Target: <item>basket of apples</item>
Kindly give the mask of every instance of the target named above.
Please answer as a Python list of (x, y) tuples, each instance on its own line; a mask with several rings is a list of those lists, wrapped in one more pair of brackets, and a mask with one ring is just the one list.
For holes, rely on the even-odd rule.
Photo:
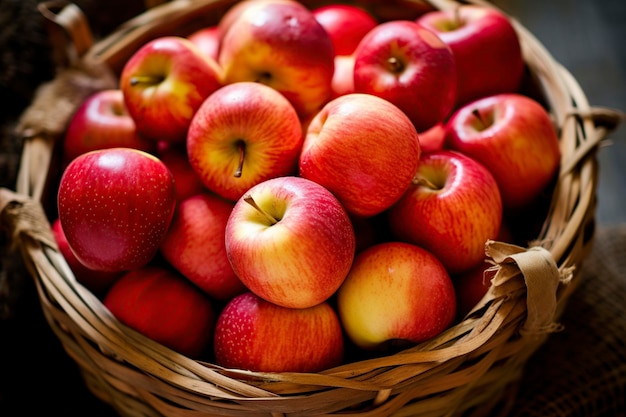
[[(593, 239), (598, 144), (618, 121), (610, 111), (591, 107), (574, 79), (519, 22), (488, 3), (420, 0), (333, 2), (278, 0), (176, 0), (153, 7), (98, 42), (83, 44), (51, 83), (45, 85), (20, 122), (26, 141), (17, 189), (2, 209), (34, 277), (46, 318), (68, 354), (76, 361), (91, 392), (125, 416), (414, 416), (481, 415), (508, 409), (527, 360), (559, 326), (559, 320)], [(70, 4), (56, 14), (82, 18)]]

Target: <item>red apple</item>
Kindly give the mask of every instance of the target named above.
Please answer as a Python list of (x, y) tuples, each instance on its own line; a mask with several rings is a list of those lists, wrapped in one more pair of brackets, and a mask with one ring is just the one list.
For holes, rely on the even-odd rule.
[(234, 296), (244, 292), (246, 288), (235, 274), (228, 260), (224, 241), (226, 224), (233, 207), (233, 203), (208, 193), (202, 193), (180, 201), (170, 227), (161, 245), (160, 250), (166, 260), (177, 269), (180, 273), (213, 298), (222, 301), (230, 300)]
[(197, 109), (207, 97), (221, 86), (221, 71), (214, 59), (204, 55), (189, 39), (173, 36), (165, 36), (153, 40), (145, 44), (130, 57), (123, 68), (120, 79), (120, 85), (128, 111), (134, 120), (140, 133), (156, 141), (184, 142), (190, 122)]
[(422, 152), (430, 152), (444, 149), (445, 139), (446, 135), (445, 122), (440, 122), (435, 125), (427, 130), (419, 133), (420, 147), (421, 145)]
[(220, 43), (220, 34), (218, 26), (211, 26), (199, 29), (187, 36), (187, 37), (202, 53), (216, 61), (218, 59)]
[(154, 151), (155, 147), (154, 142), (141, 136), (137, 131), (134, 121), (129, 114), (126, 108), (121, 90), (115, 89), (109, 89), (96, 92), (84, 100), (73, 115), (68, 125), (63, 142), (63, 157), (67, 164), (79, 155), (93, 150), (116, 147), (128, 147), (150, 152)]
[(483, 98), (467, 104), (456, 111), (447, 123), (446, 143), (449, 148), (457, 150), (480, 162), (490, 170), (498, 183), (505, 209), (517, 209), (530, 205), (550, 183), (556, 174), (560, 163), (560, 151), (558, 137), (549, 113), (536, 101), (526, 96), (518, 94), (502, 94)]
[(282, 93), (292, 104), (301, 117), (305, 117), (316, 111), (327, 101), (331, 94), (331, 85), (334, 69), (334, 52), (331, 39), (328, 34), (305, 6), (296, 1), (255, 1), (239, 12), (223, 35), (218, 62), (222, 66), (226, 83), (245, 81), (259, 82), (267, 85)]
[(518, 36), (508, 16), (492, 7), (472, 5), (460, 5), (459, 7), (428, 12), (415, 20), (420, 24), (435, 32), (451, 49), (455, 57), (458, 81), (457, 106), (482, 97), (500, 93), (516, 92), (520, 86), (524, 71), (524, 63)]
[(286, 98), (272, 88), (260, 83), (246, 82), (238, 82), (222, 87), (208, 98), (198, 110), (190, 126), (187, 141), (187, 152), (191, 166), (208, 189), (227, 199), (236, 200), (253, 185), (271, 178), (293, 174), (297, 171), (297, 161), (303, 140), (302, 127), (296, 111)]
[(335, 63), (334, 68), (334, 75), (331, 83), (332, 93), (330, 99), (333, 99), (342, 95), (354, 93), (354, 55), (337, 55), (334, 60)]
[(346, 211), (333, 194), (319, 184), (304, 178), (291, 176), (271, 179), (258, 184), (249, 190), (236, 202), (226, 226), (225, 237), (226, 250), (233, 269), (242, 282), (255, 294), (272, 303), (288, 308), (307, 308), (325, 301), (339, 288), (350, 268), (355, 252), (356, 241), (352, 224)]
[(157, 148), (155, 154), (168, 168), (171, 172), (175, 180), (176, 186), (176, 196), (178, 202), (188, 197), (207, 191), (206, 188), (196, 172), (191, 166), (187, 154), (186, 144), (173, 143), (161, 141), (157, 144)]
[(395, 105), (379, 97), (366, 94), (349, 94), (337, 98), (328, 103), (313, 119), (308, 126), (299, 161), (299, 172), (301, 176), (321, 184), (335, 194), (348, 211), (355, 216), (368, 217), (382, 212), (395, 203), (403, 194), (409, 185), (419, 163), (420, 151), (418, 135), (413, 125), (406, 115)]
[(385, 242), (370, 247), (357, 255), (351, 270), (337, 294), (337, 306), (341, 322), (347, 335), (356, 346), (368, 350), (380, 350), (401, 345), (418, 343), (437, 336), (451, 324), (455, 318), (456, 301), (453, 284), (449, 275), (445, 268), (433, 254), (415, 245), (401, 242)]
[(120, 272), (109, 272), (92, 270), (83, 265), (76, 257), (72, 251), (68, 243), (58, 218), (52, 222), (51, 228), (56, 242), (60, 252), (63, 256), (75, 277), (77, 281), (95, 294), (100, 295), (105, 293), (111, 286), (123, 274)]
[(456, 100), (456, 64), (450, 48), (431, 31), (412, 21), (404, 20), (396, 20), (382, 23), (365, 35), (354, 53), (355, 57), (354, 68), (354, 87), (356, 92), (371, 94), (385, 99), (396, 105), (406, 113), (418, 131), (425, 131), (446, 118), (452, 110)]
[(110, 148), (86, 153), (73, 160), (64, 171), (60, 181), (57, 200), (60, 222), (72, 250), (81, 263), (90, 269), (115, 272), (140, 268), (152, 260), (170, 224), (176, 204), (176, 196), (174, 178), (163, 162), (148, 153), (130, 148)]
[(451, 274), (461, 273), (483, 262), (485, 241), (496, 238), (502, 222), (502, 202), (496, 181), (488, 170), (480, 163), (460, 153), (445, 150), (423, 154), (413, 183), (402, 198), (389, 210), (388, 217), (391, 230), (397, 238), (420, 246), (432, 253), (440, 260)]
[(266, 301), (252, 293), (248, 292), (234, 298), (222, 311), (218, 318), (215, 330), (214, 349), (217, 364), (224, 367), (262, 372), (318, 372), (340, 365), (343, 359), (344, 349), (342, 329), (335, 310), (326, 302), (305, 309), (297, 309), (281, 307)]
[(354, 52), (360, 41), (369, 31), (376, 27), (378, 23), (374, 16), (363, 8), (352, 4), (346, 4), (333, 3), (320, 6), (311, 11), (316, 19), (328, 33), (332, 41), (334, 49), (336, 55), (350, 55)]
[(149, 266), (126, 273), (116, 282), (105, 296), (103, 303), (119, 321), (147, 337), (181, 354), (194, 358), (201, 356), (210, 347), (216, 320), (216, 313), (210, 299), (182, 277), (170, 270), (162, 267)]

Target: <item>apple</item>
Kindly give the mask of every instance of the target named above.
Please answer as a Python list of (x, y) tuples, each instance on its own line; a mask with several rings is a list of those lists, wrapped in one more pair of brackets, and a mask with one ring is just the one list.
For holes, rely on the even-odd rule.
[(269, 3), (273, 4), (280, 3), (299, 3), (295, 0), (243, 0), (238, 2), (237, 2), (230, 6), (219, 20), (217, 26), (220, 38), (220, 40), (228, 30), (234, 21), (237, 20), (244, 10), (249, 8), (262, 6), (265, 3)]
[(72, 250), (81, 263), (90, 269), (113, 272), (140, 268), (152, 260), (170, 224), (176, 204), (175, 180), (166, 165), (153, 155), (132, 148), (111, 148), (89, 152), (76, 157), (63, 172), (58, 189), (57, 202), (60, 223)]
[(233, 203), (206, 192), (189, 197), (180, 201), (168, 231), (160, 247), (160, 251), (164, 258), (184, 276), (215, 300), (226, 301), (247, 290), (234, 272), (228, 260), (224, 241), (226, 224), (233, 207)]
[(422, 152), (430, 152), (444, 149), (445, 143), (446, 131), (444, 122), (440, 122), (423, 132), (419, 132), (420, 147), (421, 145)]
[(298, 309), (281, 307), (264, 300), (249, 291), (230, 301), (221, 312), (217, 320), (213, 345), (217, 365), (222, 367), (260, 372), (318, 372), (340, 365), (343, 359), (344, 351), (343, 335), (341, 325), (334, 309), (326, 301), (308, 308)]
[(485, 241), (496, 237), (501, 226), (503, 213), (501, 198), (496, 180), (486, 167), (469, 157), (454, 151), (443, 150), (423, 154), (413, 183), (402, 198), (389, 210), (388, 216), (391, 232), (400, 240), (416, 244), (434, 254), (444, 265), (451, 274), (461, 273), (483, 262)]
[(217, 317), (211, 300), (178, 274), (164, 267), (148, 266), (126, 273), (113, 285), (102, 302), (119, 321), (147, 337), (181, 354), (197, 359), (210, 347)]
[(240, 197), (252, 186), (270, 178), (294, 174), (297, 170), (297, 161), (303, 141), (302, 127), (297, 113), (288, 100), (278, 92), (270, 87), (260, 83), (248, 82), (237, 82), (223, 87), (207, 98), (198, 110), (190, 125), (187, 141), (187, 152), (191, 166), (208, 189), (225, 198), (234, 201)]
[(265, 300), (284, 307), (293, 308), (308, 308), (327, 300), (339, 287), (348, 273), (355, 253), (356, 241), (354, 230), (347, 212), (334, 195), (319, 184), (301, 177), (290, 176), (270, 179), (256, 185), (246, 192), (235, 204), (226, 226), (225, 237), (226, 251), (234, 271), (248, 289)]
[(378, 25), (378, 23), (374, 16), (361, 7), (351, 4), (330, 3), (316, 8), (311, 11), (316, 19), (328, 33), (332, 41), (334, 49), (336, 55), (350, 55), (354, 52), (360, 41), (367, 33)]
[(492, 7), (473, 5), (462, 5), (446, 10), (437, 10), (426, 13), (415, 21), (435, 32), (443, 42), (447, 44), (452, 51), (456, 62), (458, 83), (457, 90), (457, 106), (482, 97), (502, 93), (517, 92), (521, 84), (525, 68), (519, 38), (508, 16)]
[(105, 293), (111, 286), (122, 274), (122, 272), (109, 272), (92, 270), (83, 265), (76, 257), (72, 251), (68, 243), (60, 222), (57, 217), (51, 224), (51, 229), (59, 250), (63, 256), (75, 277), (78, 282), (95, 294), (100, 295)]
[(218, 26), (209, 26), (197, 30), (186, 37), (204, 54), (217, 62), (220, 44), (220, 34)]
[(456, 99), (456, 90), (457, 86), (455, 61), (451, 49), (431, 31), (412, 21), (406, 20), (396, 20), (379, 24), (364, 36), (354, 54), (354, 84), (355, 92), (371, 94), (386, 99), (404, 111), (415, 126), (418, 131), (425, 131), (446, 118), (453, 109)]
[(382, 350), (400, 347), (421, 342), (436, 336), (454, 322), (456, 311), (456, 302), (453, 284), (449, 274), (443, 265), (433, 254), (418, 246), (408, 243), (391, 241), (374, 245), (356, 255), (353, 266), (337, 294), (337, 311), (346, 334), (357, 347), (367, 350)]
[(223, 67), (225, 83), (248, 81), (264, 83), (282, 93), (293, 105), (300, 117), (305, 117), (318, 110), (331, 96), (331, 83), (334, 71), (334, 49), (329, 35), (317, 21), (310, 10), (296, 1), (281, 1), (260, 1), (242, 9), (223, 34), (218, 62)]
[(332, 192), (352, 215), (366, 217), (378, 214), (390, 207), (402, 196), (409, 185), (417, 169), (421, 152), (417, 131), (404, 112), (388, 101), (373, 95), (352, 93), (336, 98), (325, 105), (311, 121), (308, 127), (299, 160), (299, 175), (322, 185)]
[(106, 89), (94, 93), (83, 101), (72, 116), (66, 130), (63, 142), (62, 149), (65, 165), (79, 155), (93, 150), (116, 147), (128, 147), (150, 152), (154, 151), (155, 146), (154, 142), (141, 136), (137, 131), (135, 123), (126, 108), (121, 89)]
[(157, 147), (155, 154), (168, 168), (171, 172), (174, 178), (176, 186), (176, 195), (177, 201), (181, 201), (186, 198), (207, 191), (206, 188), (196, 172), (191, 166), (187, 154), (186, 144), (174, 143), (161, 141), (157, 143)]
[(354, 55), (337, 55), (334, 60), (334, 72), (331, 84), (332, 93), (329, 101), (342, 95), (350, 94), (355, 92), (354, 87)]
[(480, 162), (490, 170), (499, 185), (503, 203), (506, 210), (518, 210), (522, 207), (528, 207), (551, 182), (557, 173), (560, 162), (560, 151), (558, 135), (547, 110), (536, 101), (526, 96), (514, 93), (485, 97), (469, 103), (457, 110), (448, 121), (446, 127), (446, 146), (463, 153)]
[(205, 55), (188, 39), (175, 36), (163, 36), (148, 42), (136, 51), (127, 61), (122, 70), (120, 78), (120, 85), (128, 111), (141, 134), (156, 141), (184, 142), (190, 122), (197, 109), (207, 97), (221, 86), (221, 70), (215, 60)]

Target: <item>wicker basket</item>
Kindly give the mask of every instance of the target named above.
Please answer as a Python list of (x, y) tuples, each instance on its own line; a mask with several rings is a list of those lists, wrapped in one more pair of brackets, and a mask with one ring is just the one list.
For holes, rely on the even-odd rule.
[[(261, 373), (226, 369), (179, 355), (120, 324), (94, 295), (78, 284), (52, 239), (45, 197), (55, 184), (55, 145), (71, 113), (88, 93), (115, 85), (115, 76), (131, 53), (148, 40), (164, 34), (187, 34), (201, 26), (213, 24), (235, 0), (176, 0), (153, 7), (99, 42), (75, 47), (67, 68), (60, 70), (56, 79), (41, 88), (36, 100), (23, 116), (20, 128), (26, 140), (15, 194), (2, 189), (2, 221), (12, 226), (14, 242), (21, 250), (36, 285), (46, 319), (69, 355), (77, 362), (89, 389), (123, 416), (309, 416), (333, 415), (350, 416), (419, 416), (488, 415), (507, 412), (527, 360), (557, 327), (559, 318), (580, 277), (580, 267), (591, 246), (594, 228), (595, 199), (598, 167), (595, 154), (602, 139), (618, 122), (618, 116), (611, 110), (591, 107), (574, 79), (525, 28), (515, 21), (527, 66), (538, 92), (550, 111), (559, 134), (562, 153), (561, 167), (543, 226), (534, 243), (527, 248), (489, 241), (485, 248), (496, 263), (497, 275), (489, 292), (465, 319), (430, 341), (392, 355), (356, 361), (315, 374), (289, 373)], [(423, 11), (427, 3), (417, 0), (375, 3), (370, 0), (366, 4), (378, 7), (379, 16), (407, 15)], [(452, 1), (429, 1), (436, 8), (455, 7)], [(69, 25), (71, 31), (85, 31), (84, 24)]]

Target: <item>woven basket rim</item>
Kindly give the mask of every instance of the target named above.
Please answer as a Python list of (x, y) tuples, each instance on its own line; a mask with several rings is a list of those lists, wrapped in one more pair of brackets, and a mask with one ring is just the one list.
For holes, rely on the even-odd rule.
[[(396, 411), (400, 415), (443, 415), (442, 410), (468, 410), (475, 405), (495, 402), (519, 377), (525, 361), (543, 342), (553, 328), (539, 334), (520, 335), (520, 327), (527, 316), (527, 293), (524, 280), (520, 278), (516, 290), (505, 297), (491, 294), (465, 319), (434, 339), (396, 354), (352, 362), (318, 373), (264, 373), (225, 369), (213, 364), (191, 359), (170, 350), (123, 325), (109, 313), (98, 298), (78, 283), (50, 236), (50, 226), (36, 206), (33, 213), (23, 208), (16, 216), (29, 212), (26, 224), (19, 228), (20, 246), (37, 286), (39, 297), (47, 320), (67, 352), (79, 365), (92, 392), (125, 415), (188, 415), (182, 410), (203, 412), (209, 415), (319, 415), (354, 408), (354, 415), (384, 416)], [(563, 157), (549, 212), (540, 234), (528, 247), (512, 250), (552, 259), (555, 276), (554, 321), (558, 320), (578, 279), (580, 268), (592, 242), (598, 165), (594, 153), (609, 130), (596, 122), (600, 117), (617, 124), (615, 114), (590, 106), (584, 93), (572, 75), (560, 65), (535, 37), (513, 17), (509, 15), (520, 37), (525, 61), (540, 87), (558, 130)], [(237, 0), (177, 0), (157, 6), (127, 23), (88, 50), (82, 59), (88, 62), (104, 62), (115, 72), (130, 52), (148, 39), (184, 26), (188, 32), (198, 21), (198, 16), (234, 4)], [(39, 201), (45, 187), (55, 139), (35, 134), (26, 141), (17, 186), (18, 194)], [(436, 8), (454, 7), (456, 1), (430, 0)], [(467, 3), (496, 7), (480, 0), (474, 0)], [(401, 5), (418, 4), (420, 0), (404, 0)]]

